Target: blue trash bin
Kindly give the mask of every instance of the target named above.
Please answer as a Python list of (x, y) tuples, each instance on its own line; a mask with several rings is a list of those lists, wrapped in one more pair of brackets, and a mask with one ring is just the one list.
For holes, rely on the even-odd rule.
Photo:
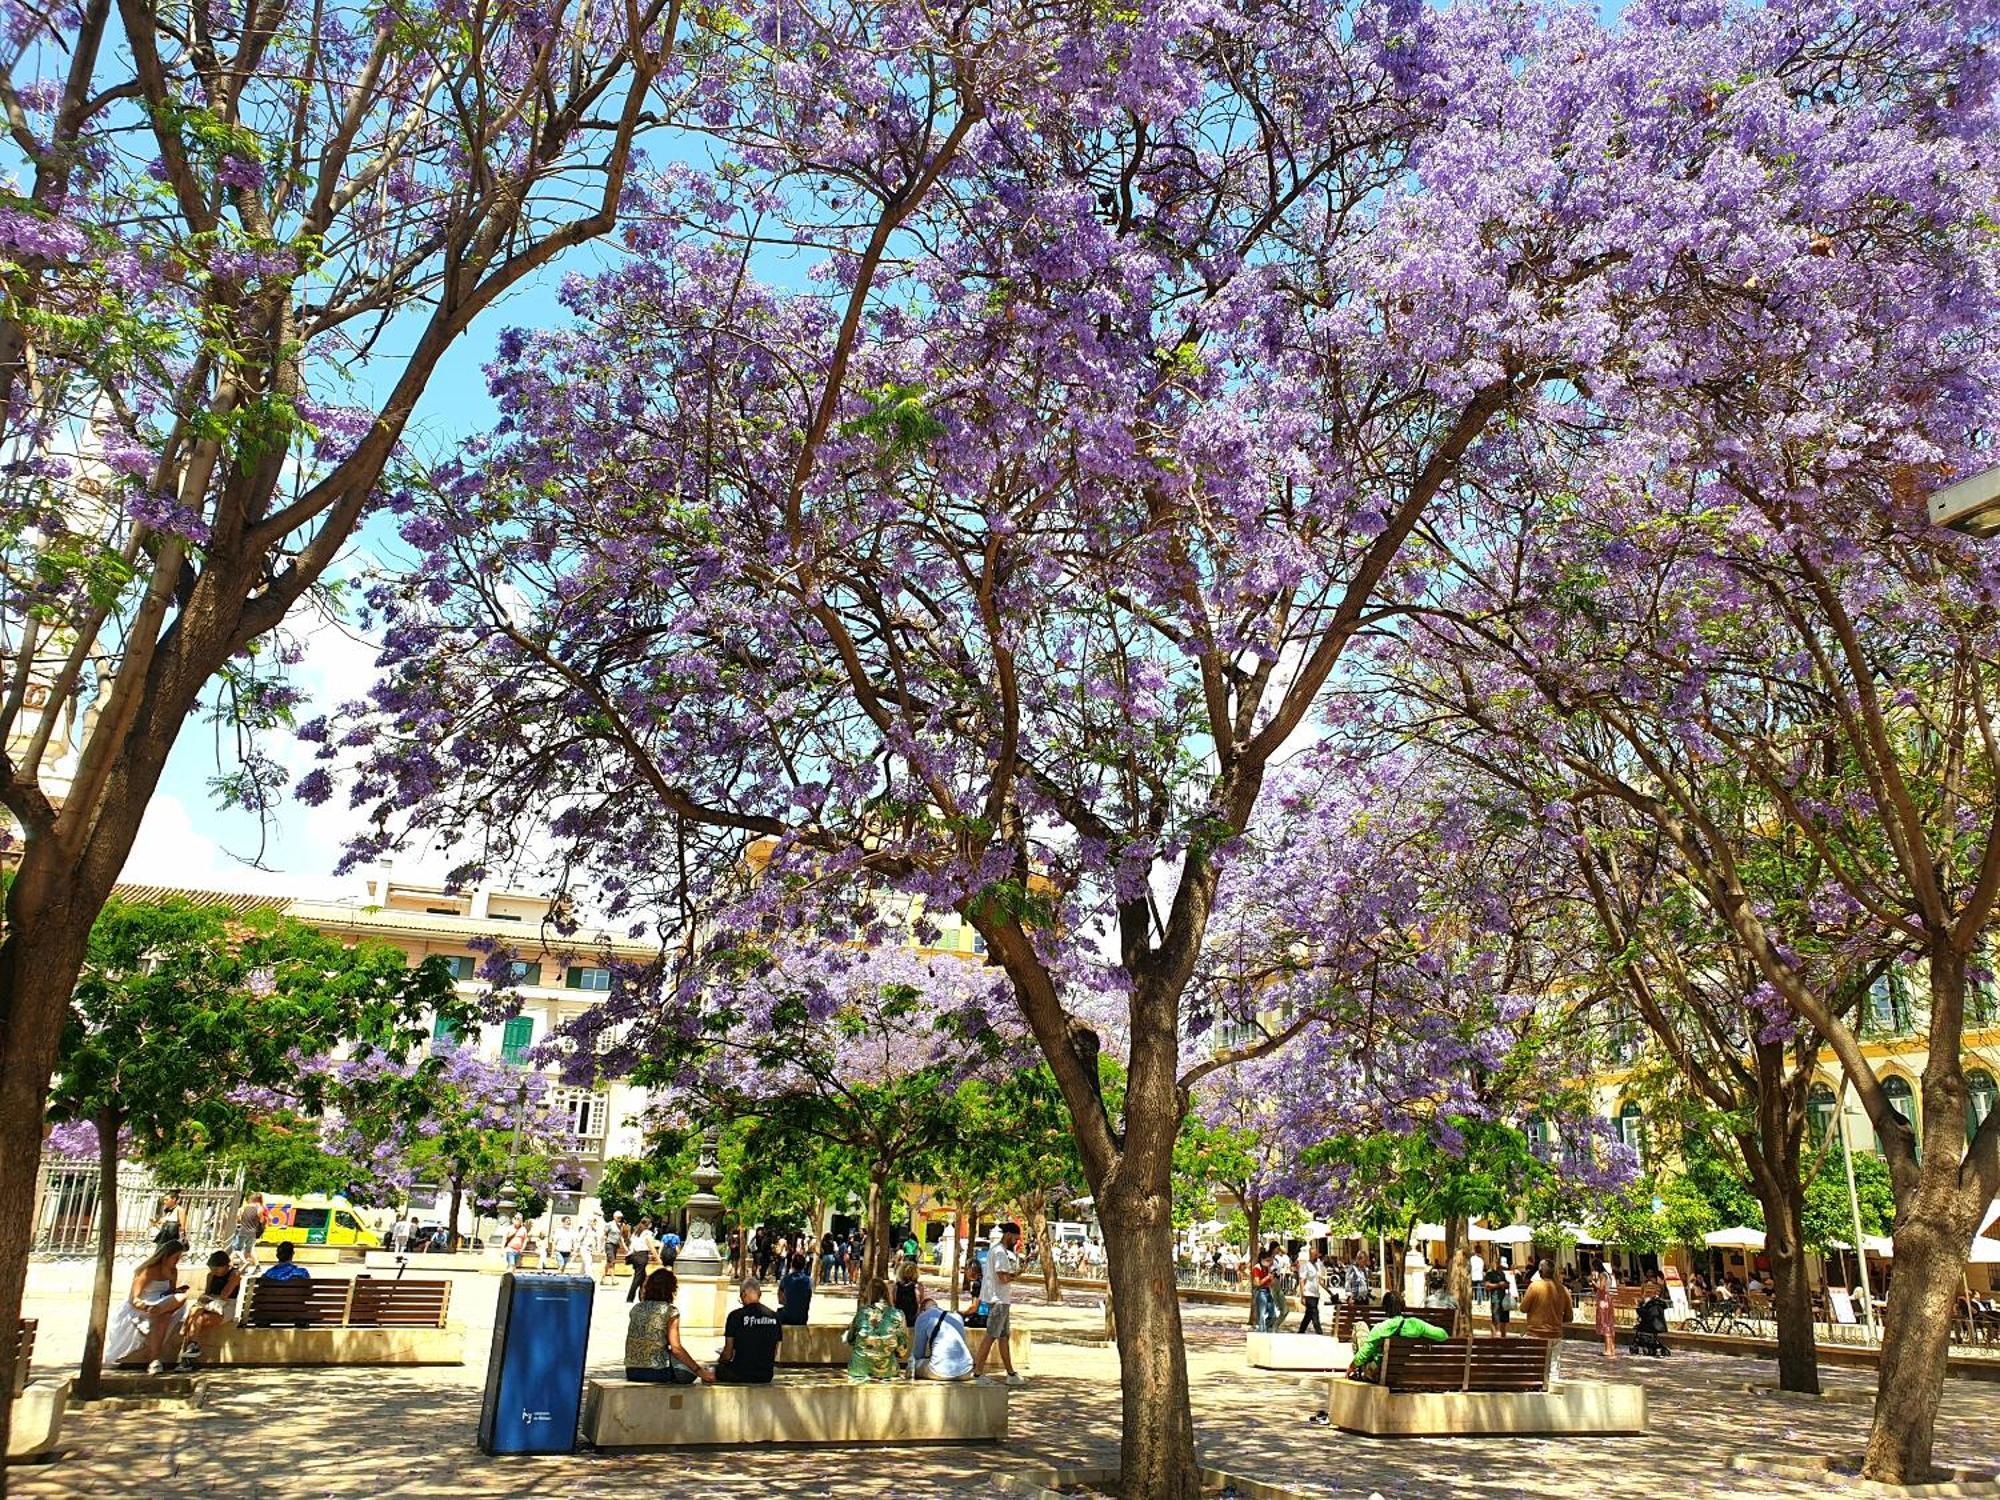
[(575, 1452), (595, 1284), (592, 1278), (508, 1273), (502, 1277), (478, 1433), (479, 1448), (487, 1454)]

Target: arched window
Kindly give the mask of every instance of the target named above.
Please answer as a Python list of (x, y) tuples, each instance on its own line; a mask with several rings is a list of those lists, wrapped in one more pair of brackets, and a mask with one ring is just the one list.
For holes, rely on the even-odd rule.
[(1833, 1089), (1825, 1083), (1815, 1083), (1807, 1095), (1808, 1137), (1806, 1144), (1809, 1149), (1817, 1149), (1822, 1141), (1830, 1141), (1830, 1132), (1837, 1108), (1837, 1097)]
[(2000, 1091), (1992, 1074), (1983, 1068), (1967, 1074), (1967, 1130), (1969, 1138), (1993, 1110)]
[(1646, 1153), (1642, 1112), (1637, 1104), (1628, 1102), (1620, 1109), (1616, 1122), (1619, 1138), (1628, 1147), (1643, 1161)]
[(1528, 1119), (1525, 1126), (1525, 1132), (1532, 1154), (1539, 1158), (1547, 1161), (1552, 1143), (1552, 1132), (1548, 1120), (1536, 1114)]
[[(1918, 1128), (1913, 1090), (1908, 1080), (1899, 1075), (1892, 1074), (1883, 1080), (1882, 1091), (1891, 1108), (1911, 1126), (1914, 1136)], [(1883, 1154), (1881, 1138), (1878, 1131), (1876, 1144), (1878, 1153)]]

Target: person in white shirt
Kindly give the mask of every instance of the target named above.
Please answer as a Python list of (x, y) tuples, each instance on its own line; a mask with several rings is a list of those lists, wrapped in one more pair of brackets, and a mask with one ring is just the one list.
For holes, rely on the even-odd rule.
[(983, 1375), (989, 1355), (997, 1344), (1009, 1385), (1022, 1383), (1011, 1362), (1010, 1329), (1012, 1286), (1021, 1265), (1016, 1250), (1020, 1234), (1019, 1225), (1010, 1221), (1000, 1228), (1001, 1242), (988, 1250), (980, 1299), (988, 1307), (985, 1334), (975, 1362), (975, 1375)]
[(1322, 1292), (1322, 1275), (1319, 1250), (1315, 1247), (1301, 1256), (1298, 1273), (1298, 1287), (1303, 1309), (1298, 1330), (1301, 1334), (1309, 1332), (1324, 1333), (1319, 1316), (1319, 1308)]
[(1485, 1263), (1482, 1255), (1475, 1249), (1470, 1252), (1468, 1263), (1468, 1275), (1471, 1288), (1472, 1302), (1475, 1308), (1486, 1301), (1486, 1293), (1484, 1287)]
[(406, 1205), (398, 1214), (391, 1228), (391, 1243), (396, 1254), (407, 1254), (414, 1227), (409, 1209)]
[(600, 1210), (593, 1210), (579, 1225), (577, 1243), (579, 1270), (578, 1274), (586, 1278), (593, 1277), (593, 1256), (603, 1243), (607, 1230)]
[(577, 1248), (577, 1235), (571, 1216), (564, 1216), (551, 1236), (550, 1247), (557, 1258), (559, 1274), (567, 1274), (570, 1262)]
[(976, 1371), (964, 1320), (958, 1313), (939, 1304), (932, 1293), (927, 1290), (921, 1294), (920, 1309), (912, 1334), (911, 1371), (912, 1379), (958, 1380), (970, 1378)]

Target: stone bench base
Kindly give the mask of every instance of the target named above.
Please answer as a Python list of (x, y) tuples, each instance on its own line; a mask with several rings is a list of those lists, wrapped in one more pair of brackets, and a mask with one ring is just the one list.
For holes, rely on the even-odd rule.
[(1321, 1335), (1253, 1331), (1246, 1335), (1246, 1359), (1251, 1368), (1281, 1371), (1345, 1371), (1351, 1362), (1354, 1344)]
[(1548, 1392), (1393, 1392), (1379, 1386), (1335, 1378), (1330, 1381), (1328, 1409), (1330, 1425), (1351, 1432), (1377, 1436), (1550, 1435), (1634, 1435), (1646, 1432), (1645, 1387), (1587, 1382), (1568, 1383)]
[(464, 1363), (464, 1328), (455, 1325), (444, 1328), (384, 1327), (314, 1327), (304, 1328), (228, 1326), (211, 1336), (204, 1349), (203, 1364), (251, 1366), (417, 1365), (459, 1365)]
[(8, 1461), (34, 1459), (53, 1451), (58, 1442), (71, 1388), (71, 1380), (42, 1379), (29, 1382), (13, 1402), (6, 1454)]
[(787, 1443), (892, 1443), (1001, 1440), (1007, 1435), (1008, 1387), (1001, 1383), (910, 1381), (860, 1384), (810, 1377), (781, 1379), (769, 1385), (675, 1386), (618, 1380), (587, 1382), (583, 1423), (584, 1437), (600, 1448), (666, 1447)]
[[(777, 1363), (783, 1367), (845, 1367), (852, 1351), (842, 1338), (846, 1325), (807, 1325), (785, 1326)], [(1032, 1356), (1033, 1340), (1031, 1331), (1017, 1323), (1011, 1328), (1009, 1344), (1015, 1371), (1028, 1373)], [(976, 1357), (984, 1337), (983, 1329), (967, 1329), (967, 1344)], [(988, 1360), (989, 1373), (1004, 1373), (997, 1351)]]

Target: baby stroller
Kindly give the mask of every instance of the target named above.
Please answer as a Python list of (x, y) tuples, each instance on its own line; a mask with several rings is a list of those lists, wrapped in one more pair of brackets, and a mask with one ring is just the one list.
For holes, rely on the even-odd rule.
[(1664, 1296), (1655, 1295), (1641, 1301), (1635, 1310), (1636, 1321), (1631, 1347), (1631, 1353), (1664, 1357), (1670, 1352), (1663, 1338), (1668, 1331), (1667, 1316), (1670, 1303)]

